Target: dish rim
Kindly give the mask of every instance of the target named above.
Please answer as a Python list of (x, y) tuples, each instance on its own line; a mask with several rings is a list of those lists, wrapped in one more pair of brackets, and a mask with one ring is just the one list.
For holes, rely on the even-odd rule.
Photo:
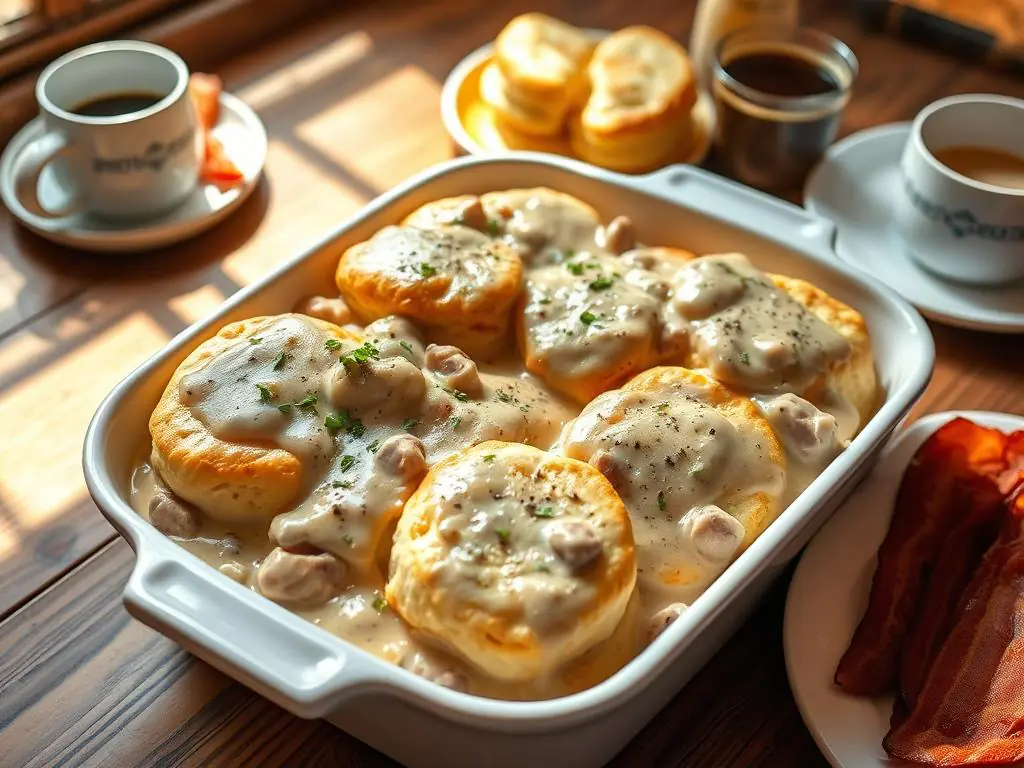
[[(902, 297), (830, 256), (826, 241), (795, 243), (774, 238), (762, 229), (746, 229), (758, 236), (786, 243), (787, 248), (871, 294), (903, 323), (903, 332), (915, 338), (920, 367), (890, 393), (851, 444), (709, 588), (700, 599), (651, 644), (612, 675), (592, 687), (564, 697), (538, 701), (507, 701), (454, 691), (429, 683), (319, 628), (252, 591), (225, 578), (220, 592), (231, 594), (272, 619), (337, 650), (342, 657), (366, 663), (378, 673), (337, 680), (323, 688), (263, 686), (278, 693), (293, 711), (316, 717), (330, 711), (345, 698), (368, 688), (382, 689), (452, 720), (476, 727), (550, 731), (599, 716), (641, 693), (645, 679), (662, 674), (696, 641), (703, 626), (717, 618), (800, 535), (807, 520), (849, 480), (903, 418), (926, 387), (934, 364), (934, 343), (922, 317)], [(88, 489), (103, 513), (137, 553), (126, 596), (143, 573), (169, 561), (222, 578), (198, 558), (172, 542), (137, 514), (119, 493), (117, 476), (108, 465), (103, 441), (123, 401), (158, 367), (220, 322), (221, 318), (367, 219), (387, 209), (407, 195), (441, 177), (467, 167), (508, 164), (545, 166), (656, 198), (715, 220), (715, 215), (657, 190), (658, 179), (682, 173), (792, 216), (797, 211), (805, 222), (810, 215), (800, 208), (689, 166), (672, 166), (645, 176), (634, 177), (601, 169), (575, 160), (541, 153), (518, 153), (506, 156), (462, 157), (430, 167), (374, 199), (319, 241), (228, 298), (217, 311), (192, 324), (121, 381), (101, 403), (87, 430), (83, 462)], [(232, 658), (227, 642), (204, 634), (215, 656), (266, 684), (244, 659)], [(741, 229), (743, 225), (725, 215), (716, 220)]]

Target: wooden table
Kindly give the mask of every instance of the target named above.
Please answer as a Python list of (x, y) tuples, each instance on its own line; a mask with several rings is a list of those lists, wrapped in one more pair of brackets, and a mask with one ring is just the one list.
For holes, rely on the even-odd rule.
[[(260, 111), (271, 138), (266, 176), (256, 194), (232, 219), (194, 241), (141, 257), (97, 258), (51, 246), (0, 215), (0, 559), (0, 766), (145, 765), (382, 766), (393, 762), (326, 723), (298, 720), (190, 656), (168, 640), (129, 618), (120, 601), (134, 555), (92, 505), (80, 471), (81, 443), (89, 418), (108, 389), (178, 332), (283, 259), (312, 243), (368, 199), (416, 171), (453, 154), (439, 117), (438, 95), (445, 75), (463, 54), (492, 38), (511, 16), (531, 6), (522, 0), (499, 4), (456, 0), (425, 5), (411, 1), (353, 4), (222, 66), (226, 84)], [(623, 766), (816, 766), (824, 763), (795, 709), (785, 676), (780, 636), (786, 584), (779, 584), (752, 619), (614, 762)], [(831, 0), (804, 3), (806, 20), (850, 43), (863, 67), (842, 131), (909, 118), (928, 102), (951, 93), (985, 91), (1024, 96), (1024, 83), (860, 28), (858, 22)], [(989, 336), (932, 325), (939, 353), (935, 378), (914, 414), (960, 407), (1024, 413), (1024, 337)], [(692, 21), (693, 3), (638, 0), (581, 3), (559, 0), (551, 12), (577, 24), (601, 28), (650, 23), (685, 41)]]

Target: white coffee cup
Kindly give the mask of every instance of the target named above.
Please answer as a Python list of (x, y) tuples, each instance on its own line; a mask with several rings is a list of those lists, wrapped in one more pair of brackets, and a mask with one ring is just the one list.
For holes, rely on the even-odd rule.
[[(110, 218), (139, 219), (157, 215), (181, 203), (196, 187), (201, 158), (195, 111), (188, 94), (189, 69), (178, 55), (158, 45), (136, 41), (113, 41), (90, 45), (71, 52), (52, 62), (40, 75), (35, 90), (45, 133), (28, 146), (16, 165), (15, 188), (19, 199), (31, 213), (47, 218), (83, 211)], [(89, 116), (76, 112), (102, 98), (142, 93), (158, 100), (137, 111), (109, 116)], [(39, 175), (48, 167), (69, 199), (60, 210), (47, 210), (38, 199)]]
[(941, 99), (927, 106), (915, 118), (901, 161), (901, 188), (896, 190), (895, 223), (912, 259), (922, 267), (944, 278), (979, 285), (1000, 285), (1024, 278), (1024, 189), (992, 185), (960, 174), (938, 161), (933, 153), (949, 147), (973, 147), (995, 149), (1024, 158), (1024, 100), (986, 94), (968, 94)]

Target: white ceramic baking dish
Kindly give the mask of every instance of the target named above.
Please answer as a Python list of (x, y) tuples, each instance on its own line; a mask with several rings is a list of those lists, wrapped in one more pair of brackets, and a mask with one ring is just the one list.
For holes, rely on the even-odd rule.
[[(597, 766), (607, 761), (670, 699), (740, 625), (776, 575), (796, 555), (868, 468), (870, 461), (925, 388), (933, 368), (934, 350), (930, 333), (917, 312), (894, 293), (842, 264), (832, 256), (833, 225), (802, 210), (695, 168), (676, 166), (640, 178), (618, 175), (573, 161), (526, 153), (498, 158), (464, 158), (434, 167), (379, 197), (318, 245), (230, 298), (218, 313), (190, 327), (115, 388), (98, 409), (85, 440), (84, 469), (90, 491), (104, 514), (136, 551), (137, 560), (123, 598), (131, 614), (289, 711), (306, 718), (322, 717), (409, 766)], [(226, 578), (160, 534), (133, 511), (128, 502), (129, 476), (148, 440), (147, 419), (174, 367), (200, 342), (230, 320), (289, 310), (304, 294), (333, 292), (333, 269), (342, 250), (429, 200), (457, 194), (538, 185), (553, 187), (590, 202), (606, 217), (628, 214), (646, 243), (683, 246), (699, 252), (743, 250), (763, 269), (806, 278), (862, 312), (870, 329), (885, 397), (877, 413), (848, 448), (710, 588), (695, 604), (642, 654), (602, 684), (572, 696), (543, 702), (509, 702), (485, 699), (441, 688), (361, 651)]]

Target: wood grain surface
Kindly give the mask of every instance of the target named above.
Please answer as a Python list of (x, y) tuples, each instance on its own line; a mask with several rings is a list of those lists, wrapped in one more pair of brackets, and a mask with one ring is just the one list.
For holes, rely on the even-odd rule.
[[(438, 98), (446, 72), (468, 51), (491, 39), (512, 15), (533, 7), (524, 2), (392, 2), (348, 3), (330, 15), (283, 32), (275, 42), (232, 59), (220, 71), (229, 88), (256, 107), (268, 127), (270, 149), (266, 175), (253, 199), (228, 221), (191, 242), (142, 256), (95, 257), (52, 246), (0, 216), (0, 551), (0, 765), (392, 766), (391, 761), (326, 723), (300, 721), (243, 688), (127, 616), (120, 597), (134, 557), (88, 498), (80, 468), (81, 440), (94, 409), (114, 384), (181, 330), (284, 259), (311, 244), (367, 200), (414, 172), (453, 155), (440, 121)], [(742, 630), (615, 760), (615, 766), (824, 766), (799, 717), (786, 682), (781, 646), (784, 579)], [(865, 33), (843, 2), (804, 2), (804, 20), (845, 40), (861, 58), (861, 74), (841, 127), (844, 133), (913, 116), (924, 104), (947, 94), (982, 91), (1024, 96), (1024, 83), (887, 36)], [(952, 408), (977, 408), (1024, 413), (1024, 337), (990, 336), (932, 325), (939, 354), (935, 377), (914, 415)], [(647, 0), (592, 2), (548, 2), (548, 11), (577, 24), (599, 28), (648, 23), (686, 41), (694, 3)]]

